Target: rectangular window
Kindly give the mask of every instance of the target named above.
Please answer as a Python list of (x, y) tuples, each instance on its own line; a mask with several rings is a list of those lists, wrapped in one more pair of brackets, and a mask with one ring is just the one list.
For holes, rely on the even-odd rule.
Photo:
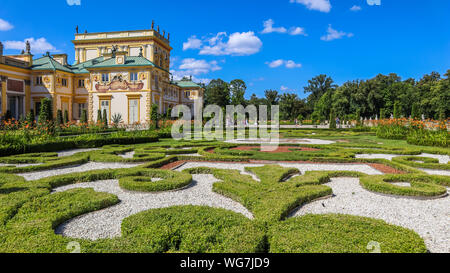
[(78, 118), (81, 119), (83, 111), (84, 110), (86, 109), (86, 104), (84, 103), (79, 103), (78, 106)]
[(103, 116), (104, 110), (106, 110), (108, 123), (110, 122), (110, 107), (111, 101), (109, 100), (101, 100), (100, 103), (100, 109)]
[(79, 81), (78, 79), (78, 87), (80, 88), (84, 88), (85, 87), (85, 83), (84, 80), (80, 79)]
[(102, 76), (102, 82), (108, 82), (109, 80), (109, 74), (107, 73), (103, 73)]
[(67, 79), (63, 79), (65, 78), (61, 79), (61, 85), (65, 87), (67, 87)]
[(137, 81), (138, 79), (138, 73), (130, 73), (130, 81)]
[(139, 122), (139, 99), (130, 99), (129, 101), (128, 99), (129, 107), (129, 111), (128, 109), (129, 114), (128, 121), (129, 119), (129, 124), (134, 124), (138, 122)]
[(43, 85), (43, 81), (42, 76), (37, 76), (39, 77), (36, 77), (35, 85), (38, 86), (39, 86)]

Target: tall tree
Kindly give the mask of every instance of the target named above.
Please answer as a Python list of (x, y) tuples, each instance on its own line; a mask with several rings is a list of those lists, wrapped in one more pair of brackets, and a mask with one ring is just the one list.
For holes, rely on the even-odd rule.
[(229, 84), (226, 82), (220, 79), (215, 79), (210, 82), (207, 86), (205, 92), (205, 106), (213, 104), (217, 105), (221, 107), (225, 107), (230, 104), (230, 91)]
[(244, 81), (239, 79), (237, 79), (230, 82), (229, 86), (231, 93), (231, 104), (234, 105), (241, 105), (245, 106), (246, 102), (245, 98), (244, 98), (247, 87)]
[(337, 85), (335, 85), (333, 79), (324, 74), (321, 74), (308, 81), (308, 86), (304, 87), (304, 93), (309, 95), (307, 99), (307, 104), (310, 108), (311, 113), (313, 109), (316, 102), (329, 90), (333, 90), (337, 88)]
[(306, 105), (304, 101), (304, 100), (299, 99), (298, 95), (294, 93), (286, 93), (281, 95), (280, 102), (280, 118), (284, 120), (293, 120), (299, 116), (300, 114), (304, 116), (306, 109)]
[(280, 96), (278, 92), (279, 91), (273, 90), (266, 90), (265, 92), (265, 96), (267, 103), (268, 106), (277, 105), (279, 104)]

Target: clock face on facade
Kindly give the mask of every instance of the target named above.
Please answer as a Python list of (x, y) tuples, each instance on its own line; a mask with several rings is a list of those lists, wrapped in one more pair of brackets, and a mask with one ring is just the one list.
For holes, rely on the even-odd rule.
[(117, 60), (118, 65), (119, 64), (123, 64), (123, 57), (118, 57)]

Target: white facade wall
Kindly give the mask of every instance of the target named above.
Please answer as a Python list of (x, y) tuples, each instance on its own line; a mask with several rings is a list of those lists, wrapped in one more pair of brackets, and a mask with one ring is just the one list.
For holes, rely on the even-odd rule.
[[(136, 95), (140, 95), (139, 102), (139, 119), (140, 123), (146, 123), (147, 119), (146, 114), (146, 107), (147, 97), (150, 94), (146, 92), (135, 93), (117, 92), (112, 92), (107, 94), (111, 96), (110, 106), (110, 110), (111, 117), (117, 113), (121, 113), (124, 124), (128, 124), (129, 116), (128, 117), (129, 107), (128, 103), (129, 98), (128, 94), (133, 97), (129, 99), (136, 99), (134, 98)], [(93, 115), (94, 121), (97, 121), (97, 114), (100, 107), (100, 102), (104, 97), (100, 96), (99, 98), (98, 94), (94, 94), (93, 99)]]

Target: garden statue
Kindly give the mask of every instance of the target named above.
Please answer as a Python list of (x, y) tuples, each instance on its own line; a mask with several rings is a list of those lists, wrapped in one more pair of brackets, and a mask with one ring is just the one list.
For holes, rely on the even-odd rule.
[(31, 54), (31, 46), (29, 41), (26, 41), (26, 50), (25, 48), (26, 54)]

